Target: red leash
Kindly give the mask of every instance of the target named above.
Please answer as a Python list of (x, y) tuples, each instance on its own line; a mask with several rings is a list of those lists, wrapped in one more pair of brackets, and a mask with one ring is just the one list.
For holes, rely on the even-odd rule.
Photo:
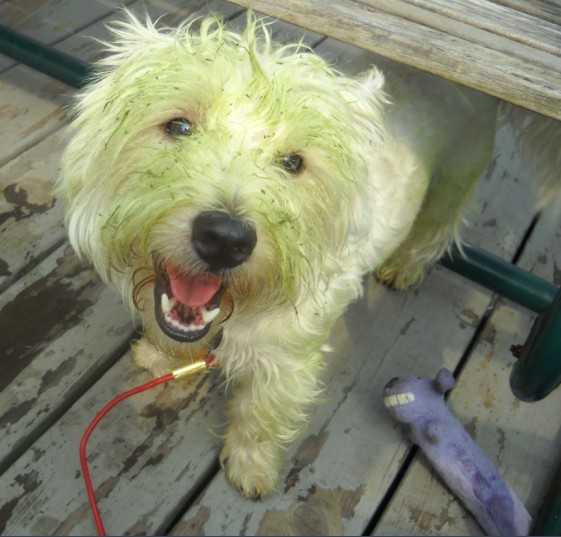
[(181, 377), (198, 373), (209, 369), (214, 358), (214, 354), (206, 354), (203, 358), (184, 367), (174, 370), (169, 374), (146, 383), (121, 394), (116, 397), (102, 409), (87, 428), (82, 438), (80, 445), (80, 459), (86, 487), (93, 516), (100, 536), (105, 536), (106, 534), (97, 503), (91, 477), (88, 466), (86, 451), (87, 443), (95, 428), (107, 413), (120, 402), (134, 395), (147, 390), (158, 385), (169, 382)]

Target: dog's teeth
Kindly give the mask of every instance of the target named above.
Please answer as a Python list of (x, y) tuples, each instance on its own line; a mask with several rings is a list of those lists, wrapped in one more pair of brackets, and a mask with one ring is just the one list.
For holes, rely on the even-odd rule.
[(171, 310), (173, 309), (176, 299), (169, 299), (164, 292), (161, 299), (161, 307), (164, 318), (167, 324), (172, 327), (185, 333), (196, 332), (202, 329), (216, 318), (220, 312), (220, 307), (209, 311), (203, 308), (199, 309), (203, 324), (199, 323), (184, 324), (173, 317)]
[(172, 318), (171, 314), (165, 314), (166, 323), (174, 328), (186, 333), (193, 332), (200, 330), (200, 326), (192, 325), (186, 325)]
[(164, 314), (169, 314), (171, 311), (173, 306), (172, 303), (166, 293), (163, 293), (161, 297), (161, 309)]
[(220, 308), (216, 308), (214, 309), (209, 311), (205, 309), (202, 309), (201, 314), (203, 320), (205, 324), (209, 324), (211, 322), (217, 317), (220, 312)]

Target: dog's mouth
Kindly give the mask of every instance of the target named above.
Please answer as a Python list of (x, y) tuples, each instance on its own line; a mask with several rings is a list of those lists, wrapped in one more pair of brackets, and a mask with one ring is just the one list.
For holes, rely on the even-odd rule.
[(208, 333), (213, 322), (220, 313), (220, 303), (226, 288), (219, 277), (210, 273), (198, 273), (185, 275), (177, 268), (168, 264), (163, 272), (158, 274), (154, 288), (155, 310), (155, 316), (159, 326), (166, 335), (175, 340), (182, 342), (193, 342), (199, 340)]

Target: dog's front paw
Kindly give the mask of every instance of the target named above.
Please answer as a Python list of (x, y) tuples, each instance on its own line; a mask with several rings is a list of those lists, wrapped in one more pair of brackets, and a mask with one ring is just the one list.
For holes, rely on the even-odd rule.
[(376, 277), (382, 284), (391, 289), (399, 291), (405, 291), (417, 286), (421, 283), (425, 276), (425, 266), (421, 264), (415, 265), (411, 264), (405, 265), (394, 262), (385, 262), (376, 272)]
[(132, 350), (133, 356), (135, 363), (141, 367), (146, 369), (151, 373), (154, 378), (158, 378), (171, 372), (171, 364), (169, 358), (148, 341), (148, 340), (144, 338), (133, 343)]
[(243, 445), (232, 445), (227, 441), (220, 455), (220, 463), (226, 474), (229, 481), (244, 495), (253, 500), (261, 500), (276, 490), (281, 463), (280, 458), (277, 453), (277, 449), (269, 443), (247, 443)]

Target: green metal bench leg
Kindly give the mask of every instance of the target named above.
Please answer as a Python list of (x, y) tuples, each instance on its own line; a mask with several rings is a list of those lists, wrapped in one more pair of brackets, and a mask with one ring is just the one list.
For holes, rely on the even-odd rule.
[(469, 279), (537, 313), (541, 313), (547, 310), (554, 299), (557, 292), (557, 287), (527, 271), (486, 251), (465, 243), (461, 247), (461, 251), (454, 244), (449, 253), (442, 257), (440, 264)]
[(524, 348), (522, 355), (512, 369), (510, 380), (511, 388), (516, 397), (524, 401), (533, 401), (541, 399), (547, 395), (561, 383), (561, 291), (559, 291), (549, 308), (536, 319)]
[(543, 398), (561, 383), (561, 292), (552, 284), (485, 251), (466, 244), (462, 246), (463, 256), (457, 248), (452, 248), (450, 254), (444, 256), (440, 262), (444, 266), (540, 314), (535, 323), (526, 342), (522, 355), (513, 368), (510, 379), (512, 392), (522, 401), (535, 401)]

